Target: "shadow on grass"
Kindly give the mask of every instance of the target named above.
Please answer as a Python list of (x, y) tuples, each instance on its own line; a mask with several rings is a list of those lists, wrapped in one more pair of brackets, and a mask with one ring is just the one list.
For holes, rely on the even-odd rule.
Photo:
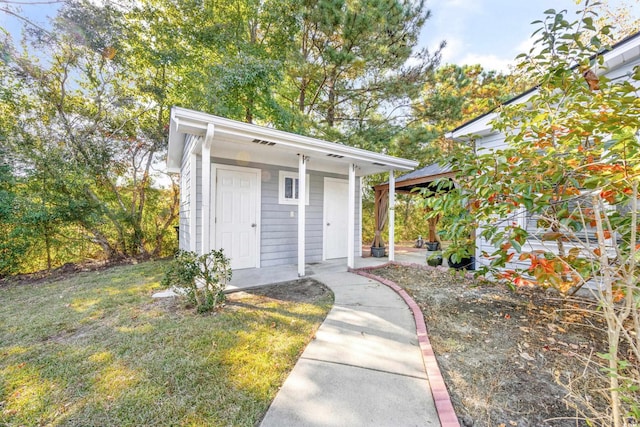
[(15, 288), (0, 290), (2, 300), (7, 302), (0, 311), (0, 424), (17, 425), (55, 424), (74, 425), (167, 425), (172, 424), (253, 425), (260, 420), (284, 379), (331, 306), (332, 294), (323, 291), (321, 298), (312, 299), (312, 303), (274, 299), (264, 295), (248, 295), (236, 306), (230, 301), (230, 307), (215, 314), (202, 316), (182, 309), (179, 302), (156, 304), (150, 302), (150, 295), (159, 285), (162, 263), (146, 263), (99, 272), (100, 278), (91, 275), (31, 288)]

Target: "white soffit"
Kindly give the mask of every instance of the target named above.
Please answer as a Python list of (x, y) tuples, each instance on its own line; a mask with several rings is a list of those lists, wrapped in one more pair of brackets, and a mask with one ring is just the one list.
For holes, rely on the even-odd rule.
[[(326, 170), (329, 164), (344, 165), (355, 163), (360, 167), (359, 175), (378, 173), (392, 170), (411, 171), (419, 164), (415, 161), (399, 158), (322, 140), (223, 118), (192, 110), (175, 107), (172, 109), (167, 164), (170, 171), (179, 171), (184, 143), (184, 134), (204, 135), (208, 124), (214, 125), (214, 146), (211, 154), (216, 152), (216, 145), (220, 148), (222, 154), (236, 148), (228, 144), (238, 144), (237, 149), (242, 149), (249, 153), (262, 154), (269, 157), (269, 151), (284, 153), (303, 154), (311, 157), (310, 167), (315, 162), (318, 166), (323, 165)], [(254, 159), (257, 164), (262, 159)]]

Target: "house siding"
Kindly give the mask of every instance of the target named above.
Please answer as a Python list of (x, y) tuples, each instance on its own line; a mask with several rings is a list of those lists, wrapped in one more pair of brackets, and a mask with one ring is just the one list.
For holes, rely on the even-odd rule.
[(476, 141), (476, 150), (480, 155), (488, 150), (494, 150), (498, 149), (505, 148), (507, 145), (505, 141), (505, 135), (501, 133), (494, 133)]
[[(254, 163), (249, 163), (242, 166), (261, 170), (261, 228), (260, 267), (267, 267), (297, 264), (298, 238), (298, 205), (278, 204), (279, 170), (297, 172), (297, 169)], [(309, 203), (306, 207), (305, 248), (305, 259), (307, 263), (321, 262), (323, 254), (323, 213), (324, 177), (330, 177), (347, 180), (347, 175), (329, 174), (311, 170), (306, 170), (309, 177)], [(356, 196), (356, 219), (355, 224), (356, 230), (360, 229), (361, 220), (360, 215), (360, 198)], [(213, 163), (237, 166), (237, 162), (213, 157), (211, 161)], [(356, 232), (355, 241), (357, 254), (361, 238), (361, 233)], [(198, 206), (201, 206), (201, 187), (198, 191)], [(361, 190), (357, 188), (356, 195)]]
[(191, 168), (191, 160), (188, 154), (193, 144), (196, 137), (192, 135), (188, 135), (185, 139), (184, 153), (187, 154), (182, 157), (180, 184), (180, 190), (179, 231), (179, 248), (183, 250), (190, 250), (189, 242), (193, 236), (193, 224), (191, 224), (191, 212), (192, 214), (191, 198), (190, 198), (192, 186), (196, 178)]
[[(507, 145), (505, 141), (505, 135), (500, 133), (492, 133), (484, 137), (476, 140), (476, 148), (479, 153), (505, 148)], [(476, 232), (476, 262), (477, 266), (488, 265), (491, 261), (481, 255), (484, 253), (491, 254), (498, 249), (485, 239), (479, 237), (483, 230), (481, 226)], [(525, 209), (521, 209), (518, 213), (507, 219), (500, 220), (497, 226), (506, 226), (506, 224), (515, 221), (521, 227), (526, 229), (530, 232), (536, 232), (537, 226), (535, 223), (535, 219), (530, 217)], [(633, 72), (634, 68), (640, 65), (640, 58), (637, 58), (611, 70), (604, 75), (609, 79), (612, 80), (623, 78)], [(526, 251), (543, 250), (558, 253), (557, 246), (548, 242), (543, 242), (531, 237), (522, 248)], [(509, 269), (526, 267), (530, 264), (526, 261), (515, 261), (508, 263), (505, 268)], [(565, 249), (568, 250), (575, 246), (565, 242)]]

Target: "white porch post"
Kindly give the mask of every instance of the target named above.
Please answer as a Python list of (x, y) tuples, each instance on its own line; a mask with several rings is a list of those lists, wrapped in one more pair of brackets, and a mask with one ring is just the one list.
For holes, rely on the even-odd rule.
[(348, 252), (347, 263), (348, 268), (355, 268), (354, 257), (355, 223), (355, 164), (350, 164), (349, 167), (348, 178), (349, 176), (348, 185), (348, 208), (347, 249)]
[(388, 220), (389, 228), (388, 226), (389, 234), (389, 248), (388, 261), (395, 261), (395, 247), (394, 243), (395, 237), (395, 229), (394, 225), (395, 219), (395, 181), (394, 170), (390, 170), (389, 175), (389, 207)]
[(214, 125), (209, 122), (202, 147), (202, 223), (201, 252), (203, 255), (211, 250), (211, 219), (213, 215), (211, 211), (211, 147), (214, 134)]
[(300, 277), (305, 276), (305, 237), (306, 215), (305, 209), (306, 207), (306, 163), (308, 158), (302, 154), (299, 154), (298, 187), (298, 274)]
[(358, 179), (358, 203), (359, 225), (359, 245), (356, 249), (359, 257), (362, 257), (363, 253), (362, 252), (362, 241), (363, 243), (362, 231), (363, 227), (362, 222), (362, 197), (363, 193), (362, 191), (363, 179), (361, 175)]

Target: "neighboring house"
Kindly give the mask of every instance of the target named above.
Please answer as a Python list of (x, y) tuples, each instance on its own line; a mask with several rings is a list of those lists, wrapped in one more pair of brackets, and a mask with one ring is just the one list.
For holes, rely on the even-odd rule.
[[(183, 108), (173, 108), (171, 114), (167, 167), (170, 172), (179, 172), (181, 192), (179, 248), (202, 253), (221, 248), (230, 259), (232, 269), (255, 268), (297, 264), (299, 276), (305, 275), (305, 264), (336, 258), (346, 258), (348, 267), (354, 267), (354, 257), (361, 254), (361, 192), (363, 176), (387, 172), (413, 170), (418, 162), (376, 153), (339, 144), (227, 119)], [(393, 243), (389, 246), (389, 257), (393, 259)], [(390, 191), (390, 207), (395, 193)]]
[[(627, 78), (634, 71), (634, 67), (640, 65), (640, 33), (636, 33), (613, 46), (610, 50), (602, 54), (604, 61), (604, 65), (596, 70), (597, 75), (604, 75), (611, 80)], [(496, 118), (497, 112), (490, 112), (474, 119), (460, 126), (445, 136), (461, 142), (474, 140), (477, 152), (505, 147), (505, 135), (492, 129), (490, 122)], [(476, 237), (476, 264), (490, 262), (485, 258), (478, 256), (483, 252), (492, 253), (497, 249), (484, 239)], [(536, 218), (532, 218), (523, 208), (517, 218), (520, 226), (535, 234), (536, 224)], [(525, 102), (537, 92), (535, 88), (512, 99), (504, 104), (520, 103)], [(529, 240), (529, 250), (540, 249), (540, 242), (535, 240)]]

